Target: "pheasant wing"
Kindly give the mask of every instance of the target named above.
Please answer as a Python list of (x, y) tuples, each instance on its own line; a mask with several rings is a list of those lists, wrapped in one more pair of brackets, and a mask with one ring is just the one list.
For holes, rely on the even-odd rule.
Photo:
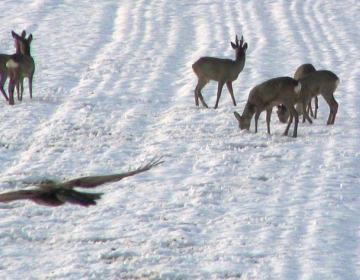
[(132, 176), (146, 171), (164, 162), (161, 157), (160, 158), (151, 160), (147, 165), (141, 166), (135, 170), (123, 173), (114, 174), (110, 175), (96, 176), (91, 176), (83, 177), (75, 179), (62, 183), (56, 184), (56, 188), (71, 188), (75, 187), (90, 188), (96, 187), (105, 183), (112, 182), (120, 181), (124, 178)]
[(4, 193), (0, 194), (0, 202), (9, 202), (17, 200), (28, 199), (32, 199), (38, 197), (42, 192), (42, 191), (37, 189), (33, 189), (31, 190), (22, 190)]
[(103, 194), (104, 193), (90, 193), (80, 192), (75, 190), (69, 189), (62, 189), (56, 191), (56, 196), (59, 200), (63, 202), (67, 202), (73, 204), (87, 207), (91, 205), (96, 205), (96, 200), (99, 200)]

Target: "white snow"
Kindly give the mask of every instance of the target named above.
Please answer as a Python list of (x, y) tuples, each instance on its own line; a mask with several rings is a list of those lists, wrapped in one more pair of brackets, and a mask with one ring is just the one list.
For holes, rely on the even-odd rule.
[[(0, 5), (2, 21), (0, 28), (0, 52), (14, 53), (11, 29), (19, 33), (24, 29), (33, 34), (32, 51), (36, 66), (32, 101), (26, 88), (23, 101), (11, 107), (0, 96), (0, 192), (28, 188), (28, 183), (48, 178), (61, 181), (87, 175), (110, 174), (136, 167), (156, 156), (164, 156), (165, 163), (145, 173), (99, 187), (105, 194), (97, 206), (86, 208), (69, 204), (58, 208), (48, 208), (25, 200), (0, 205), (0, 279), (360, 279), (360, 131), (359, 109), (360, 105), (360, 6), (357, 0), (276, 1), (192, 0), (179, 1), (153, 0), (62, 1), (56, 0), (1, 0)], [(340, 107), (334, 126), (326, 126), (329, 109), (323, 98), (319, 96), (319, 114), (313, 125), (300, 123), (296, 139), (283, 136), (285, 128), (272, 113), (271, 136), (266, 133), (265, 112), (260, 117), (259, 132), (255, 135), (253, 121), (250, 131), (240, 131), (232, 111), (242, 112), (251, 88), (270, 78), (294, 75), (297, 66), (310, 62), (318, 69), (332, 70), (341, 80), (335, 95)], [(197, 80), (190, 66), (203, 55), (234, 59), (234, 52), (229, 44), (238, 34), (249, 44), (245, 68), (233, 84), (237, 107), (233, 107), (229, 93), (225, 87), (217, 110), (194, 107), (194, 92)], [(212, 82), (202, 90), (205, 100), (211, 108), (215, 105), (217, 84)]]

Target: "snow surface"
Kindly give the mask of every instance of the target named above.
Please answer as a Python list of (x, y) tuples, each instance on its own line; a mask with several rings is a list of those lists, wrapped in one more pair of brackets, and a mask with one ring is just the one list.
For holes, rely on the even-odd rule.
[[(36, 64), (33, 99), (29, 99), (27, 88), (22, 102), (10, 107), (1, 96), (0, 125), (0, 192), (30, 187), (26, 183), (47, 179), (65, 180), (87, 175), (109, 174), (134, 168), (156, 156), (164, 156), (165, 163), (145, 173), (100, 187), (105, 194), (96, 207), (85, 208), (72, 205), (50, 208), (23, 201), (0, 205), (0, 279), (360, 279), (360, 192), (359, 188), (360, 146), (359, 118), (360, 98), (360, 6), (358, 0), (272, 1), (201, 0), (197, 1), (135, 0), (82, 1), (68, 0), (1, 0), (0, 5), (2, 23), (0, 27), (1, 53), (14, 53), (10, 31), (33, 33), (32, 51)], [(271, 124), (272, 135), (266, 133), (265, 113), (260, 117), (258, 134), (254, 134), (254, 123), (248, 132), (239, 130), (232, 111), (242, 112), (250, 89), (265, 80), (280, 76), (293, 76), (297, 66), (310, 62), (318, 69), (331, 70), (340, 77), (341, 83), (335, 95), (340, 107), (334, 126), (326, 126), (329, 109), (323, 98), (319, 98), (319, 116), (312, 125), (299, 123), (298, 139), (283, 136), (285, 125), (278, 121), (274, 111)], [(249, 45), (245, 68), (233, 85), (238, 106), (234, 108), (225, 86), (217, 110), (195, 107), (193, 91), (198, 81), (190, 66), (203, 55), (234, 59), (234, 52), (229, 43), (242, 34)], [(212, 82), (202, 90), (205, 100), (211, 108), (215, 105), (217, 84)]]

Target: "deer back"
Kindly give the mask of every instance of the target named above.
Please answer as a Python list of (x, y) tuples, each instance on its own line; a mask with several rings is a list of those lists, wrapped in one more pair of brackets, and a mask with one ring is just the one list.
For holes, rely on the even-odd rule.
[(316, 71), (315, 67), (311, 64), (307, 63), (309, 64), (303, 64), (297, 68), (297, 69), (294, 75), (294, 79), (297, 80), (298, 80), (310, 74), (311, 73), (316, 72)]
[(258, 108), (261, 108), (261, 110), (266, 110), (271, 108), (281, 103), (286, 104), (290, 103), (294, 104), (297, 97), (301, 89), (301, 84), (293, 78), (289, 77), (279, 77), (268, 80), (257, 86), (252, 89), (249, 96), (249, 101), (253, 104)]
[(333, 94), (337, 87), (338, 87), (340, 80), (337, 75), (330, 71), (326, 70), (319, 70), (308, 75), (299, 80), (302, 84), (304, 84), (308, 87), (311, 92), (312, 97), (313, 97), (319, 94)]
[(238, 76), (243, 69), (245, 64), (246, 56), (246, 51), (248, 47), (248, 43), (243, 43), (244, 40), (242, 35), (240, 42), (236, 35), (235, 43), (231, 42), (232, 48), (236, 51), (235, 60), (228, 59), (224, 59), (212, 57), (203, 57), (197, 60), (192, 66), (193, 69), (196, 75), (208, 81), (212, 80), (216, 81), (227, 82), (231, 82), (237, 79)]
[(238, 65), (235, 61), (228, 59), (223, 59), (212, 57), (203, 57), (196, 61), (193, 65), (193, 69), (195, 73), (198, 77), (200, 76), (204, 77), (208, 81), (212, 80), (215, 81), (224, 81), (222, 82), (232, 81), (236, 80), (239, 74), (243, 68), (245, 61), (242, 65)]

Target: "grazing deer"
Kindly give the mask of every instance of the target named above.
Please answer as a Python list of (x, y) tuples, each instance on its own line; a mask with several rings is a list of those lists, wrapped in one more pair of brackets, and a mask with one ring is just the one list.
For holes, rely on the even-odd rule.
[(232, 99), (234, 106), (236, 106), (236, 102), (234, 96), (232, 85), (232, 82), (236, 80), (238, 76), (243, 69), (245, 64), (245, 54), (248, 47), (247, 43), (243, 44), (244, 42), (243, 36), (241, 36), (240, 43), (236, 35), (235, 44), (232, 41), (231, 44), (232, 48), (236, 51), (236, 57), (235, 61), (228, 59), (223, 59), (211, 57), (203, 57), (196, 61), (192, 66), (193, 70), (198, 77), (198, 81), (197, 85), (195, 89), (195, 105), (199, 107), (199, 97), (201, 102), (204, 107), (208, 108), (208, 107), (203, 98), (201, 91), (207, 83), (211, 80), (217, 81), (218, 83), (217, 98), (216, 103), (214, 108), (217, 109), (219, 101), (224, 84), (226, 84)]
[[(6, 63), (10, 60), (11, 56), (12, 55), (4, 54), (0, 54), (0, 90), (7, 102), (9, 100), (4, 89), (4, 85), (9, 75), (9, 70), (6, 65)], [(20, 54), (20, 45), (18, 41), (19, 40), (15, 40), (15, 44), (14, 45), (16, 50), (15, 54)], [(22, 38), (25, 38), (26, 34), (25, 30), (24, 30), (21, 35)], [(19, 85), (16, 85), (18, 96), (19, 98)]]
[[(9, 75), (10, 79), (8, 87), (9, 97), (9, 104), (14, 106), (14, 99), (13, 97), (14, 87), (22, 84), (23, 78), (27, 77), (28, 79), (30, 98), (32, 98), (32, 82), (35, 69), (35, 62), (31, 56), (30, 47), (31, 42), (33, 38), (32, 34), (29, 35), (27, 39), (23, 38), (12, 31), (12, 35), (15, 40), (19, 43), (20, 47), (20, 54), (16, 54), (12, 55), (10, 59), (6, 64), (6, 65), (9, 70)], [(20, 95), (20, 101), (22, 98), (23, 86)]]
[(297, 137), (298, 118), (298, 114), (294, 106), (296, 100), (301, 91), (301, 83), (290, 77), (281, 77), (268, 80), (259, 85), (255, 86), (250, 92), (246, 105), (241, 116), (236, 111), (234, 114), (239, 123), (239, 126), (241, 130), (250, 128), (251, 119), (255, 113), (255, 133), (257, 133), (258, 121), (261, 112), (266, 111), (267, 132), (270, 134), (270, 122), (272, 110), (273, 107), (280, 104), (284, 104), (290, 112), (290, 120), (283, 135), (288, 135), (289, 129), (294, 117), (295, 119), (293, 138)]
[[(310, 90), (308, 86), (302, 83), (301, 86), (301, 90), (299, 94), (298, 95), (297, 94), (295, 99), (296, 109), (299, 115), (303, 115), (303, 119), (302, 122), (304, 123), (306, 119), (311, 125), (313, 122), (309, 116), (308, 111), (307, 109), (311, 101), (312, 97), (311, 91)], [(280, 122), (285, 123), (288, 121), (290, 115), (288, 110), (287, 107), (282, 104), (277, 106), (277, 112), (278, 118)]]
[[(297, 80), (301, 79), (307, 75), (316, 71), (315, 67), (311, 64), (307, 63), (309, 64), (303, 64), (297, 68), (297, 69), (294, 75), (294, 79)], [(303, 121), (304, 123), (306, 118), (311, 124), (312, 122), (308, 115), (310, 110), (310, 112), (312, 117), (317, 118), (316, 117), (316, 115), (314, 116), (311, 105), (311, 97), (306, 108), (297, 105), (298, 114), (299, 113), (303, 115)], [(285, 123), (286, 123), (289, 117), (289, 113), (284, 105), (279, 105), (278, 108), (277, 112), (280, 122)], [(318, 101), (317, 97), (316, 95), (314, 99), (315, 101), (315, 114), (317, 113)], [(302, 91), (306, 90), (308, 88), (306, 87), (302, 87)], [(303, 93), (303, 97), (304, 97), (309, 93)]]

